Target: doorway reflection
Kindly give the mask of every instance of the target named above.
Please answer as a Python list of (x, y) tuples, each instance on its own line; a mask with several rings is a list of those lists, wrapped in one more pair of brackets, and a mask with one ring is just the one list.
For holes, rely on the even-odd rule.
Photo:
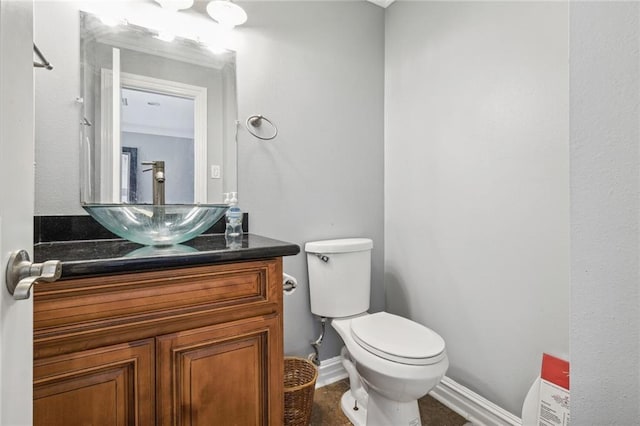
[(121, 144), (122, 148), (121, 169), (121, 203), (152, 203), (152, 180), (141, 163), (160, 160), (165, 162), (165, 171), (167, 178), (165, 186), (166, 203), (175, 204), (194, 204), (194, 99), (153, 92), (129, 87), (122, 87), (121, 122)]

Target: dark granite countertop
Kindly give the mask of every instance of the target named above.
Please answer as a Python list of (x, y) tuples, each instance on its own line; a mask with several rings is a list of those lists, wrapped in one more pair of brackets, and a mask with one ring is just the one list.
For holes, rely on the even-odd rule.
[(62, 279), (83, 276), (93, 276), (192, 266), (284, 256), (296, 255), (301, 251), (298, 245), (252, 234), (244, 234), (241, 248), (231, 249), (226, 247), (225, 236), (222, 234), (200, 236), (184, 244), (163, 248), (147, 247), (121, 239), (105, 240), (73, 241), (36, 243), (34, 247), (34, 261), (58, 260), (62, 261)]

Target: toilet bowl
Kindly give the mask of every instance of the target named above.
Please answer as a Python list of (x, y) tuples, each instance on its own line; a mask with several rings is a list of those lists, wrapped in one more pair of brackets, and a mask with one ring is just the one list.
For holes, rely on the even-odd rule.
[[(351, 318), (335, 319), (330, 323), (343, 340), (350, 360), (354, 365), (365, 387), (368, 398), (364, 406), (357, 406), (351, 390), (343, 396), (342, 409), (354, 425), (421, 425), (417, 401), (439, 383), (448, 368), (448, 360), (441, 337), (427, 328), (401, 317), (384, 312), (379, 312), (374, 314), (365, 314)], [(389, 327), (377, 328), (384, 322), (388, 323)], [(394, 327), (394, 336), (388, 333)]]
[(415, 426), (422, 425), (417, 401), (439, 383), (448, 368), (448, 360), (443, 339), (432, 330), (408, 319), (385, 312), (368, 313), (370, 285), (370, 252), (372, 248), (372, 241), (368, 239), (346, 239), (314, 242), (305, 244), (309, 271), (309, 282), (312, 313), (320, 316), (332, 318), (331, 325), (343, 340), (345, 347), (341, 355), (343, 364), (349, 373), (350, 389), (342, 397), (341, 408), (350, 421), (357, 426), (399, 425)]

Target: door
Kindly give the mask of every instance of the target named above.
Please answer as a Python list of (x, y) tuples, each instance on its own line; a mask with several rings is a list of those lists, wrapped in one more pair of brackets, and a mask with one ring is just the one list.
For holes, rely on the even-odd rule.
[(33, 51), (33, 3), (29, 1), (14, 1), (0, 0), (0, 308), (0, 425), (28, 425), (32, 424), (32, 319), (33, 299), (17, 301), (7, 292), (5, 284), (5, 271), (10, 252), (26, 248), (32, 255), (33, 239), (34, 172)]
[(282, 373), (282, 356), (279, 331), (281, 326), (280, 319), (276, 314), (264, 317), (258, 317), (160, 336), (156, 340), (157, 372), (157, 425), (168, 425), (278, 425), (282, 423), (283, 390)]
[(35, 360), (34, 366), (34, 426), (110, 426), (151, 425), (155, 423), (155, 398), (154, 339), (143, 340)]

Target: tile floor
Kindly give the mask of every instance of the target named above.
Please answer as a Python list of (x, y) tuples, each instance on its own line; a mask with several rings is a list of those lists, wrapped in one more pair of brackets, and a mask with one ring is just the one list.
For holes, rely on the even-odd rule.
[[(348, 426), (352, 424), (349, 421), (343, 414), (340, 408), (340, 399), (349, 386), (347, 379), (329, 385), (315, 390), (311, 422), (311, 426)], [(428, 395), (419, 400), (419, 407), (423, 426), (462, 426), (468, 423), (466, 420), (437, 401)]]

